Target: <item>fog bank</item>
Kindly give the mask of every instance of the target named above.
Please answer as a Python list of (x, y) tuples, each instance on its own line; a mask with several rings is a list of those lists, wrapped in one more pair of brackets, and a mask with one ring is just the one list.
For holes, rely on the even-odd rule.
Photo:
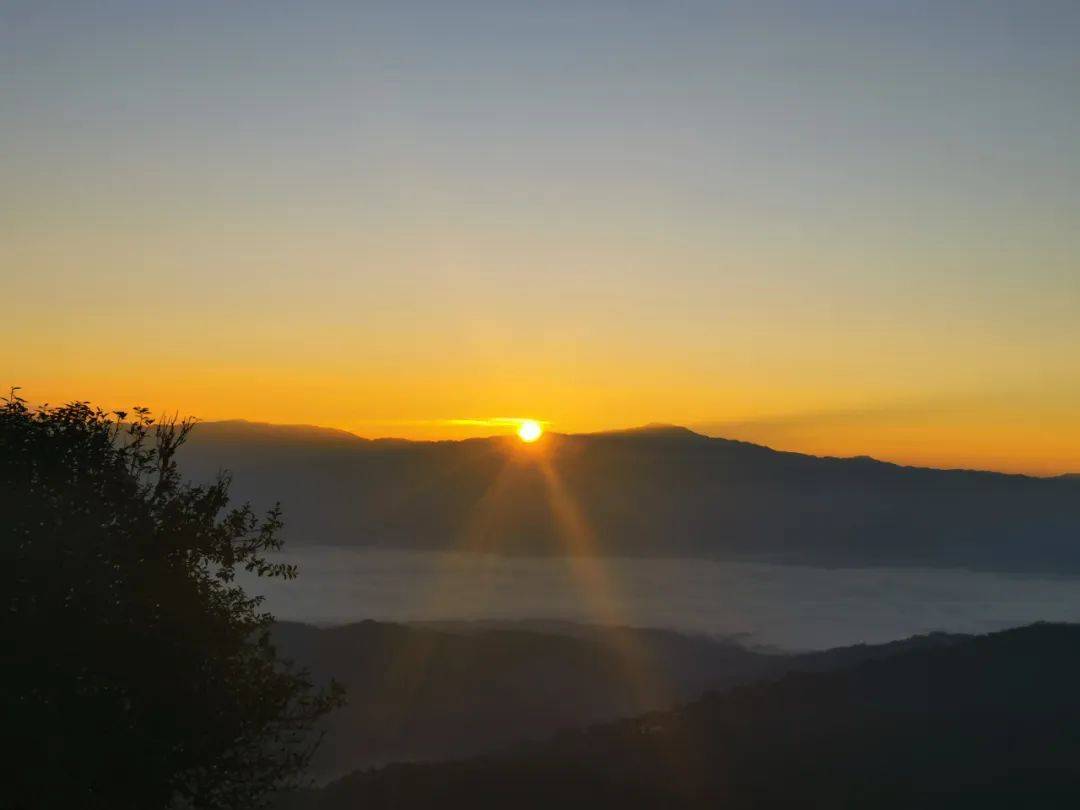
[(278, 618), (318, 623), (336, 623), (369, 619), (389, 621), (554, 619), (672, 629), (690, 633), (738, 637), (747, 643), (791, 649), (812, 649), (863, 642), (876, 643), (931, 631), (982, 632), (1043, 620), (1080, 621), (1080, 578), (1003, 574), (944, 569), (888, 568), (825, 568), (687, 559), (609, 559), (517, 558), (461, 553), (398, 552), (314, 546), (277, 555), (300, 566), (300, 577), (290, 582), (244, 581), (252, 590), (267, 595), (266, 605)]

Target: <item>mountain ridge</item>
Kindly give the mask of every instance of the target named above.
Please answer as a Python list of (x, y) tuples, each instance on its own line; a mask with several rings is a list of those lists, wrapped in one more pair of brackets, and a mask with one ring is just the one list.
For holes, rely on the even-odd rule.
[[(729, 446), (751, 448), (775, 454), (827, 461), (844, 461), (870, 463), (903, 469), (952, 473), (971, 473), (1041, 480), (1080, 479), (1080, 471), (1042, 475), (966, 467), (934, 467), (901, 463), (865, 454), (847, 456), (827, 454), (821, 455), (781, 449), (750, 441), (706, 434), (674, 423), (652, 422), (638, 426), (572, 433), (548, 431), (544, 434), (545, 439), (608, 438), (683, 438), (696, 441), (713, 442)], [(196, 421), (195, 431), (205, 433), (207, 429), (236, 439), (245, 431), (268, 438), (314, 438), (337, 439), (375, 446), (382, 444), (427, 446), (485, 442), (516, 445), (519, 441), (514, 435), (494, 434), (456, 439), (416, 439), (392, 436), (363, 436), (347, 429), (303, 423), (277, 423), (239, 418)]]
[[(431, 761), (487, 752), (528, 740), (541, 741), (562, 730), (666, 708), (709, 691), (781, 676), (790, 671), (825, 672), (871, 659), (891, 657), (907, 650), (954, 644), (969, 637), (942, 633), (914, 636), (883, 644), (840, 647), (807, 653), (764, 652), (731, 641), (656, 629), (531, 622), (475, 623), (392, 623), (369, 621), (322, 627), (293, 622), (277, 622), (272, 633), (276, 648), (286, 657), (307, 668), (318, 682), (334, 677), (348, 688), (349, 705), (328, 718), (322, 729), (328, 733), (309, 774), (323, 782), (358, 769), (402, 761)], [(646, 693), (637, 688), (642, 682), (651, 685)]]
[(547, 434), (531, 446), (511, 436), (432, 442), (365, 439), (333, 430), (310, 436), (309, 429), (230, 422), (198, 425), (177, 457), (184, 472), (197, 481), (212, 479), (222, 469), (233, 470), (236, 498), (266, 509), (279, 497), (285, 510), (286, 536), (291, 543), (375, 547), (408, 550), (463, 550), (511, 555), (698, 557), (835, 566), (906, 565), (1000, 570), (1080, 573), (1080, 478), (1043, 478), (999, 472), (910, 467), (866, 458), (817, 457), (660, 426), (592, 434)]
[(460, 805), (477, 808), (575, 806), (646, 808), (875, 807), (1009, 808), (1020, 806), (1073, 807), (1080, 794), (1077, 772), (1080, 739), (1075, 730), (1080, 718), (1080, 625), (1041, 623), (995, 633), (897, 650), (894, 655), (864, 657), (832, 671), (790, 671), (780, 677), (714, 692), (678, 707), (561, 734), (543, 743), (520, 745), (491, 755), (439, 763), (399, 764), (352, 774), (317, 791), (285, 798), (282, 807), (310, 810), (342, 810), (350, 806), (408, 808)]

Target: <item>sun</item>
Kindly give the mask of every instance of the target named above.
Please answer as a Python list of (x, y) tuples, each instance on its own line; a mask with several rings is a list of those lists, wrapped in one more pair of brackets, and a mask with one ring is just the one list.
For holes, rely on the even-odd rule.
[(532, 443), (539, 439), (543, 433), (543, 429), (537, 421), (531, 420), (523, 420), (520, 425), (517, 432), (521, 440), (527, 443)]

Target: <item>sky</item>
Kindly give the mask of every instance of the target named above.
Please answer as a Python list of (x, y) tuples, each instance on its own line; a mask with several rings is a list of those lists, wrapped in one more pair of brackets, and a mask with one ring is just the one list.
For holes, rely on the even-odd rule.
[(1047, 474), (1080, 469), (1080, 3), (971, 1), (537, 2), (66, 2), (6, 0), (0, 14), (0, 386), (18, 385), (31, 402), (81, 400), (197, 415), (334, 426), (369, 436), (452, 438), (509, 431), (507, 420), (528, 417), (567, 433), (662, 421), (799, 451)]

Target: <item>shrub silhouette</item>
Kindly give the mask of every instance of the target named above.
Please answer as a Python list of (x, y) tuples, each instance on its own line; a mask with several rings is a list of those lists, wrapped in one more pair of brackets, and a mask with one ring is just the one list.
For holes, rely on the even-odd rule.
[(268, 635), (273, 619), (233, 579), (240, 569), (265, 577), (293, 578), (294, 568), (267, 560), (266, 553), (279, 548), (280, 513), (276, 507), (261, 519), (247, 506), (229, 508), (229, 478), (223, 473), (213, 485), (193, 486), (182, 483), (173, 456), (193, 425), (191, 421), (166, 420), (156, 424), (145, 409), (108, 413), (83, 403), (33, 409), (14, 392), (0, 404), (0, 511), (6, 659), (0, 694), (10, 753), (4, 789), (5, 806), (83, 808), (246, 807), (262, 805), (276, 789), (295, 784), (317, 741), (312, 723), (342, 700), (340, 686), (316, 687), (305, 672), (279, 659)]

